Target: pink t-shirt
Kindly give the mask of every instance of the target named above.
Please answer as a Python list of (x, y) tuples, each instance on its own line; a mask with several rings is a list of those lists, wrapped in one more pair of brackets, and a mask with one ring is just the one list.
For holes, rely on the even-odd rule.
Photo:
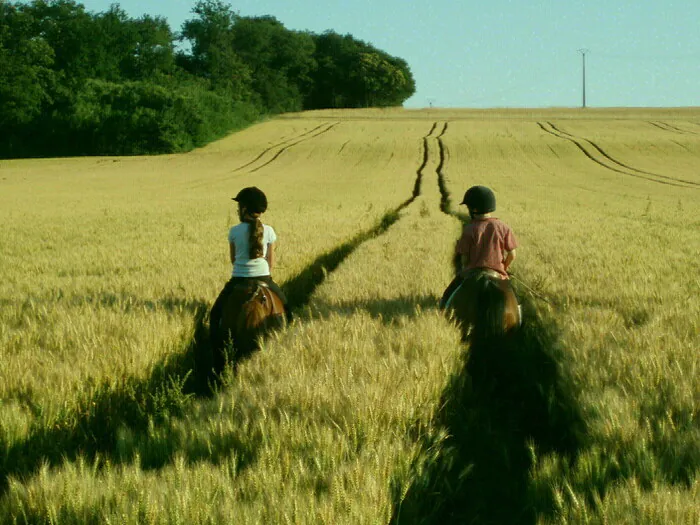
[(496, 218), (487, 218), (472, 221), (464, 226), (462, 235), (457, 244), (457, 253), (468, 256), (468, 266), (464, 269), (483, 268), (489, 268), (498, 272), (507, 280), (508, 276), (503, 264), (505, 253), (513, 250), (518, 246), (517, 241), (510, 227)]

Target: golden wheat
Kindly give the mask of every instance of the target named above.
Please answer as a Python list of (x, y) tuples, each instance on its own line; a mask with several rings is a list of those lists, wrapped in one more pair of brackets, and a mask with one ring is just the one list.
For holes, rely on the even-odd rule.
[[(697, 379), (700, 332), (700, 242), (697, 161), (700, 113), (691, 110), (553, 111), (328, 111), (289, 115), (259, 124), (191, 154), (155, 157), (0, 161), (0, 215), (3, 221), (0, 345), (3, 362), (0, 383), (4, 472), (11, 477), (0, 504), (3, 520), (24, 522), (203, 523), (375, 523), (388, 521), (421, 478), (422, 460), (438, 455), (448, 432), (438, 417), (451, 376), (459, 373), (462, 351), (457, 330), (435, 310), (439, 295), (451, 277), (450, 259), (460, 222), (439, 210), (449, 195), (453, 210), (467, 186), (486, 183), (498, 193), (499, 215), (513, 227), (522, 245), (514, 267), (523, 294), (534, 293), (544, 315), (552, 316), (560, 327), (566, 367), (582, 390), (579, 398), (589, 426), (589, 441), (574, 468), (556, 453), (538, 457), (529, 479), (533, 500), (552, 498), (554, 510), (540, 509), (544, 520), (580, 523), (629, 520), (629, 508), (658, 522), (696, 522), (697, 470), (700, 464)], [(288, 284), (326, 253), (349, 242), (338, 268), (330, 271), (289, 328), (266, 339), (260, 352), (228, 378), (215, 398), (186, 400), (184, 413), (147, 413), (144, 429), (122, 424), (111, 443), (92, 444), (79, 422), (102, 421), (78, 412), (111, 405), (126, 384), (152, 385), (156, 369), (182, 354), (193, 339), (192, 319), (213, 300), (230, 272), (224, 235), (236, 216), (229, 196), (252, 183), (267, 192), (271, 207), (264, 217), (279, 233), (277, 281)], [(51, 456), (42, 467), (41, 451), (57, 435), (66, 457)], [(388, 213), (398, 213), (382, 229), (374, 226)], [(63, 434), (54, 427), (78, 421)], [(424, 161), (419, 196), (415, 180)], [(438, 170), (448, 191), (440, 193)]]

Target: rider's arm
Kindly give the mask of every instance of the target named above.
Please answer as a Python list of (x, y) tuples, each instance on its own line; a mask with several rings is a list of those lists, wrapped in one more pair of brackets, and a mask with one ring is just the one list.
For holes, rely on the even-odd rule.
[(267, 250), (265, 258), (267, 260), (270, 271), (272, 271), (274, 263), (274, 251), (273, 244), (268, 244), (267, 246)]
[(232, 265), (236, 264), (235, 263), (235, 245), (232, 241), (230, 244), (229, 242), (230, 254), (230, 260)]
[(506, 270), (507, 270), (511, 263), (515, 260), (516, 256), (516, 249), (514, 249), (506, 253), (506, 255), (503, 263), (505, 271)]

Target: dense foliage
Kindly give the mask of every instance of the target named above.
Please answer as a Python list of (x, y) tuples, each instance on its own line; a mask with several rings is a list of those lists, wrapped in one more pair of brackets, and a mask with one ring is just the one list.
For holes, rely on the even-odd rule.
[(400, 105), (416, 91), (414, 81), (407, 63), (351, 36), (329, 32), (318, 34), (288, 30), (272, 16), (241, 17), (219, 0), (199, 0), (192, 10), (193, 17), (184, 23), (179, 34), (174, 33), (163, 18), (146, 16), (133, 20), (116, 4), (104, 13), (92, 13), (73, 0), (33, 0), (29, 3), (0, 0), (0, 157), (108, 154), (139, 154), (184, 151), (206, 143), (267, 114), (309, 109)]

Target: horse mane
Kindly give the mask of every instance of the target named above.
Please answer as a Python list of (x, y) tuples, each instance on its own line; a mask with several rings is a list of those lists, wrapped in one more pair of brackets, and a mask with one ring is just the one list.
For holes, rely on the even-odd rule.
[(505, 336), (504, 325), (505, 306), (506, 307), (505, 297), (496, 283), (490, 278), (485, 276), (477, 280), (477, 304), (482, 306), (475, 311), (476, 318), (474, 325), (473, 336), (479, 339), (490, 339)]

